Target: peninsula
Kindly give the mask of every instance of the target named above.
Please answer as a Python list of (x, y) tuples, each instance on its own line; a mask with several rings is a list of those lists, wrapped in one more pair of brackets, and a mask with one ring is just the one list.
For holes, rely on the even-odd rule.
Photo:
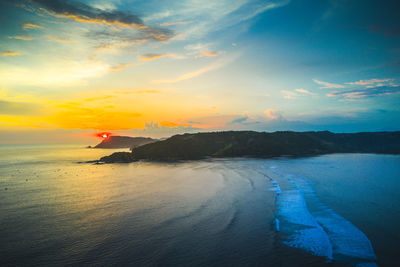
[(137, 147), (151, 143), (158, 141), (157, 139), (148, 138), (144, 137), (139, 137), (119, 136), (110, 136), (104, 139), (103, 139), (101, 143), (97, 144), (94, 148), (112, 149), (125, 148), (133, 148)]
[(216, 158), (233, 157), (249, 157), (262, 158), (284, 156), (304, 156), (334, 153), (365, 153), (388, 154), (400, 154), (400, 132), (373, 132), (351, 133), (333, 133), (328, 131), (314, 132), (298, 132), (286, 131), (274, 132), (236, 131), (228, 131), (224, 132), (214, 132), (176, 135), (164, 140), (144, 145), (133, 149), (132, 152), (117, 152), (111, 155), (103, 157), (99, 161), (107, 163), (122, 162), (131, 162), (141, 160), (168, 161), (173, 160), (189, 160), (202, 159), (210, 157)]

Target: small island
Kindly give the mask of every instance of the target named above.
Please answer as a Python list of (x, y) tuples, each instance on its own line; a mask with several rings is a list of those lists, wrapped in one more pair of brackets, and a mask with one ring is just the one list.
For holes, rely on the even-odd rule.
[[(93, 147), (94, 148), (111, 149), (128, 148), (132, 149), (140, 146), (152, 143), (153, 143), (159, 140), (145, 137), (139, 137), (119, 136), (109, 136), (105, 138), (100, 143)], [(88, 146), (88, 148), (93, 148), (90, 146)]]
[(141, 160), (163, 161), (184, 160), (192, 160), (208, 158), (243, 157), (266, 158), (284, 156), (306, 156), (336, 153), (365, 153), (388, 154), (400, 154), (400, 132), (372, 132), (350, 133), (333, 133), (328, 131), (310, 132), (302, 132), (284, 131), (272, 132), (240, 131), (224, 131), (222, 132), (215, 132), (175, 135), (165, 140), (154, 142), (137, 147), (130, 152), (118, 152), (102, 158), (98, 161), (107, 163), (130, 162)]

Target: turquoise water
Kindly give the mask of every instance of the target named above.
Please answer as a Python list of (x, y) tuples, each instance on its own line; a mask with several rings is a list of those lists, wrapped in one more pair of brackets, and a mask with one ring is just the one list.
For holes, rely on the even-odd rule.
[(96, 165), (76, 163), (99, 158), (112, 152), (108, 150), (86, 149), (76, 146), (0, 146), (0, 266), (109, 265), (184, 266), (255, 266), (259, 265), (300, 266), (323, 266), (327, 265), (350, 266), (395, 266), (399, 264), (396, 253), (400, 238), (400, 230), (396, 228), (400, 218), (400, 156), (341, 154), (295, 159), (241, 159), (207, 160), (194, 162), (164, 163), (139, 162), (128, 164)]

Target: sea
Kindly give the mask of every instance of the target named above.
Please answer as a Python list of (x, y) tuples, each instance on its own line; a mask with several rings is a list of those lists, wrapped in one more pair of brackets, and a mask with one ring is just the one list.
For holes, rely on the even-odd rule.
[(88, 149), (78, 145), (0, 145), (0, 266), (358, 266), (400, 266), (400, 156), (367, 154), (336, 154), (298, 158), (287, 157), (267, 159), (237, 158), (171, 162), (135, 162), (127, 164), (102, 164), (85, 163), (118, 150)]

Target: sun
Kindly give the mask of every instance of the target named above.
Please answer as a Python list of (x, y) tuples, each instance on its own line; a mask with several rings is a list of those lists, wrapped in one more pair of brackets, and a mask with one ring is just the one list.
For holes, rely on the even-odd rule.
[(109, 132), (103, 132), (95, 134), (97, 137), (104, 139), (108, 139), (112, 134)]

